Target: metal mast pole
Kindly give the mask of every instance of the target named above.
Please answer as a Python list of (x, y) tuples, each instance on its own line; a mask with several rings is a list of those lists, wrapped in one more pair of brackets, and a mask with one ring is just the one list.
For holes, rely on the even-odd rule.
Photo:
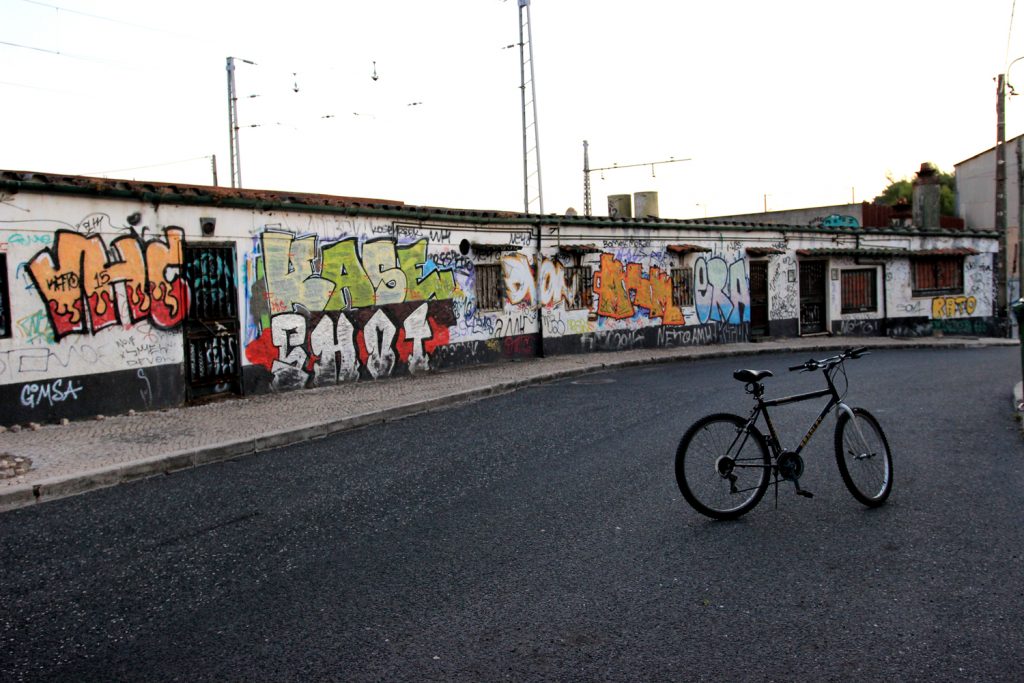
[[(521, 71), (521, 99), (522, 103), (524, 174), (524, 209), (528, 214), (531, 201), (529, 188), (531, 175), (529, 162), (531, 151), (534, 156), (536, 166), (537, 188), (537, 197), (539, 213), (544, 213), (537, 111), (534, 62), (532, 43), (532, 29), (530, 25), (530, 0), (518, 0), (519, 16)], [(530, 72), (529, 81), (531, 92), (532, 122), (528, 122), (528, 106), (526, 88), (527, 83), (526, 68), (528, 62)], [(533, 148), (529, 144), (529, 133), (531, 126), (533, 134)]]
[(237, 115), (237, 97), (235, 85), (235, 66), (233, 57), (227, 57), (226, 63), (228, 90), (229, 138), (230, 166), (230, 184), (231, 188), (241, 187), (241, 178), (239, 144), (239, 129)]
[(588, 146), (589, 147), (588, 141), (583, 140), (584, 152), (584, 215), (589, 218), (592, 214), (590, 172)]

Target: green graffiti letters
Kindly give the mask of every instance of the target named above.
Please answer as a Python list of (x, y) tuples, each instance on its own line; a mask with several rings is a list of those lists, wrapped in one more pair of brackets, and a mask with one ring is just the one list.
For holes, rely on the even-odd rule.
[(399, 245), (394, 238), (379, 238), (360, 243), (355, 237), (320, 246), (318, 236), (297, 237), (291, 232), (267, 230), (261, 237), (256, 272), (266, 290), (260, 293), (271, 315), (303, 309), (310, 311), (336, 311), (406, 302), (451, 299), (456, 289), (453, 271), (440, 269), (428, 255), (428, 240), (424, 238), (410, 244)]

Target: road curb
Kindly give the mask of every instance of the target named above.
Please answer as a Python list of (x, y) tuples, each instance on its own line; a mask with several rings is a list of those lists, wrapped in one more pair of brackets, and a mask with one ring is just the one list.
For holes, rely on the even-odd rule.
[[(741, 347), (708, 347), (676, 353), (648, 354), (632, 358), (614, 358), (614, 353), (596, 354), (590, 363), (576, 367), (547, 371), (538, 366), (520, 378), (416, 401), (371, 412), (352, 415), (326, 422), (310, 424), (260, 435), (250, 438), (154, 456), (39, 481), (32, 484), (16, 485), (0, 490), (0, 512), (16, 509), (155, 476), (229, 460), (325, 437), (347, 431), (508, 393), (532, 385), (618, 368), (667, 363), (755, 355), (829, 352), (848, 347), (864, 346), (870, 349), (889, 350), (936, 348), (954, 349), (1017, 345), (1017, 340), (944, 340), (941, 344), (909, 341), (905, 343), (874, 342), (868, 339), (844, 339), (843, 343), (827, 342), (799, 346), (773, 343), (745, 344)], [(1021, 404), (1019, 383), (1015, 389), (1015, 407)]]

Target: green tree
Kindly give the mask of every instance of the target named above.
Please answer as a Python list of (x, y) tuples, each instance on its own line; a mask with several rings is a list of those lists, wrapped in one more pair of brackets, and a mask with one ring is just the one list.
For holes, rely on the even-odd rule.
[[(874, 202), (882, 205), (895, 206), (900, 204), (911, 205), (913, 195), (913, 180), (905, 177), (897, 180), (890, 174), (886, 176), (888, 184), (879, 196), (875, 197)], [(940, 211), (941, 215), (956, 216), (956, 193), (955, 174), (938, 171), (940, 187)]]

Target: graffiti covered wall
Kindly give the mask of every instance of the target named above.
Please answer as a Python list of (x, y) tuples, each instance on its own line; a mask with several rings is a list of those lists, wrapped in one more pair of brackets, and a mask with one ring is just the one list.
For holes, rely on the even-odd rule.
[(182, 229), (171, 226), (155, 229), (148, 227), (136, 212), (125, 212), (119, 220), (114, 214), (91, 211), (70, 201), (56, 206), (51, 202), (32, 207), (30, 219), (7, 215), (0, 222), (0, 253), (5, 267), (3, 277), (8, 333), (0, 336), (0, 397), (6, 413), (26, 421), (127, 410), (156, 408), (180, 403), (182, 393), (180, 327), (188, 306), (186, 286), (180, 275)]
[[(607, 239), (583, 257), (549, 249), (541, 263), (541, 311), (546, 352), (572, 352), (607, 351), (743, 341), (748, 338), (750, 315), (749, 275), (741, 245), (719, 243), (715, 249), (681, 255), (670, 250), (668, 246), (683, 239), (680, 234), (654, 239)], [(574, 266), (586, 268), (592, 277), (591, 304), (574, 308), (572, 303), (581, 301), (576, 291), (580, 286), (580, 280), (569, 275)], [(687, 272), (684, 279), (674, 280), (672, 275), (681, 270)]]
[[(773, 337), (798, 333), (800, 250), (812, 250), (836, 272), (863, 265), (848, 257), (819, 254), (865, 244), (850, 226), (799, 229), (714, 226), (677, 221), (632, 223), (530, 217), (394, 207), (389, 210), (304, 208), (293, 198), (277, 206), (263, 192), (242, 206), (107, 197), (90, 185), (89, 196), (45, 191), (7, 193), (0, 206), (0, 396), (9, 420), (24, 422), (181, 405), (194, 398), (219, 393), (252, 393), (376, 380), (486, 362), (543, 355), (741, 342), (751, 338), (751, 258), (767, 264), (758, 280), (757, 309)], [(963, 292), (914, 298), (907, 259), (893, 258), (878, 266), (879, 310), (843, 315), (839, 282), (830, 279), (827, 319), (833, 332), (844, 334), (986, 333), (992, 330), (992, 238), (961, 237), (937, 239), (911, 234), (875, 237), (872, 249), (960, 249), (965, 254)]]
[[(517, 252), (523, 239), (517, 231), (496, 236), (505, 241), (480, 254), (462, 253), (458, 244), (466, 238), (447, 229), (407, 226), (381, 221), (352, 232), (334, 232), (331, 237), (270, 226), (255, 234), (246, 257), (244, 291), (249, 302), (244, 355), (253, 368), (247, 379), (256, 390), (294, 388), (428, 371), (462, 360), (467, 362), (533, 354), (533, 344), (520, 338), (537, 333), (535, 275), (531, 255)], [(492, 264), (502, 267), (501, 305), (485, 311), (477, 303), (477, 265)]]

